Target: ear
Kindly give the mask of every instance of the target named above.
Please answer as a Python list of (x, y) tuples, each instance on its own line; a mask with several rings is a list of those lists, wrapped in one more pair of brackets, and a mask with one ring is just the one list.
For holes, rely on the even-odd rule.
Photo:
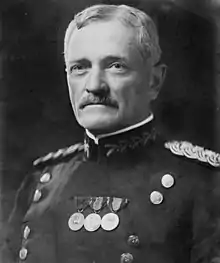
[(159, 64), (154, 66), (153, 65), (152, 70), (150, 83), (150, 87), (152, 94), (152, 100), (156, 99), (160, 91), (161, 87), (162, 86), (165, 79), (167, 70), (167, 66), (164, 64)]

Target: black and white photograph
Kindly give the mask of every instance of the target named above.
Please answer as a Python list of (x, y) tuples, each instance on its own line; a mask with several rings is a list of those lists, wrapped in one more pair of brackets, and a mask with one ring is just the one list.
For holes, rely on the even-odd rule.
[(204, 263), (220, 263), (220, 0), (80, 0), (2, 0), (0, 4), (0, 263)]

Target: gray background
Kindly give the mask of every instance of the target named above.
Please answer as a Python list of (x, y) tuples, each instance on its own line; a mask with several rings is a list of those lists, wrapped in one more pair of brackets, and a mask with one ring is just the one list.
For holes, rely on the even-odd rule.
[(107, 1), (83, 0), (78, 1), (62, 0), (27, 0), (21, 1), (17, 0), (1, 1), (0, 32), (0, 110), (1, 118), (0, 122), (1, 130), (0, 134), (1, 142), (0, 155), (1, 187), (1, 223), (5, 222), (12, 207), (15, 193), (22, 179), (27, 175), (33, 160), (39, 156), (77, 142), (83, 138), (83, 130), (76, 124), (69, 101), (65, 77), (63, 57), (63, 44), (64, 30), (74, 14), (89, 5), (102, 2), (107, 3), (120, 3), (129, 4), (144, 10), (154, 17), (159, 29), (160, 41), (163, 52), (162, 61), (168, 65), (168, 75), (158, 100), (154, 105), (158, 127), (168, 138), (174, 138), (191, 141), (197, 144), (220, 151), (220, 145), (218, 141), (220, 96), (218, 87), (220, 83), (219, 73), (220, 69), (219, 57), (220, 53), (220, 40), (218, 27), (219, 23), (217, 1), (176, 1), (175, 5), (172, 1), (128, 1)]

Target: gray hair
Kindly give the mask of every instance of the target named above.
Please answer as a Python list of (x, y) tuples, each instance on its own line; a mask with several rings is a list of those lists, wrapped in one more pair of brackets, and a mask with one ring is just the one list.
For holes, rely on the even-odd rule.
[(159, 43), (159, 38), (156, 26), (152, 19), (147, 14), (140, 10), (126, 5), (109, 5), (101, 4), (99, 5), (94, 5), (85, 9), (79, 13), (75, 15), (74, 19), (70, 23), (67, 28), (65, 35), (64, 42), (64, 56), (66, 64), (67, 62), (67, 50), (70, 39), (74, 30), (78, 30), (95, 21), (116, 19), (120, 20), (123, 24), (137, 29), (137, 42), (140, 51), (144, 59), (151, 57), (152, 63), (153, 65), (159, 62), (161, 55), (161, 49)]

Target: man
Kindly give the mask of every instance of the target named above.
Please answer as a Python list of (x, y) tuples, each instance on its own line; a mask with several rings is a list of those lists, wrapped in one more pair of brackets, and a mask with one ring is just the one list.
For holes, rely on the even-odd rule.
[(154, 129), (154, 117), (149, 103), (156, 98), (165, 76), (165, 66), (159, 63), (161, 53), (156, 28), (150, 17), (138, 9), (123, 5), (95, 5), (76, 15), (66, 31), (64, 52), (70, 98), (75, 115), (79, 124), (85, 128), (85, 141), (42, 157), (35, 161), (33, 174), (27, 177), (18, 192), (14, 209), (10, 217), (5, 260), (35, 263), (107, 263), (118, 262), (159, 263), (220, 262), (219, 229), (219, 210), (218, 206), (219, 190), (218, 178), (214, 173), (220, 165), (220, 155), (187, 142), (167, 141)]

